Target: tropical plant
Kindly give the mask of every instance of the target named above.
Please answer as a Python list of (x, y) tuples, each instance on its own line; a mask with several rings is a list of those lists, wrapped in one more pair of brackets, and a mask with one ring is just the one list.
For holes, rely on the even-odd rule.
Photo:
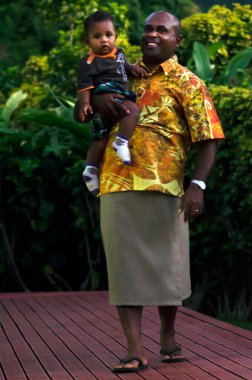
[[(252, 209), (251, 155), (252, 151), (251, 123), (252, 101), (252, 93), (251, 88), (221, 86), (211, 85), (210, 91), (225, 131), (225, 140), (220, 145), (214, 170), (208, 182), (208, 190), (205, 196), (206, 202), (205, 215), (197, 221), (191, 223), (191, 241), (192, 275), (194, 286), (194, 290), (190, 305), (210, 314), (234, 318), (247, 318), (252, 312), (250, 289), (252, 285), (252, 237), (251, 233), (252, 227), (251, 215)], [(187, 167), (188, 175), (192, 172), (193, 157), (190, 157)]]
[(210, 62), (212, 56), (219, 48), (223, 46), (223, 42), (218, 42), (208, 47), (199, 42), (194, 42), (193, 47), (192, 58), (188, 62), (187, 67), (193, 71), (202, 79), (208, 83), (213, 82), (217, 84), (221, 84), (228, 83), (234, 85), (245, 84), (249, 86), (252, 84), (250, 75), (248, 73), (246, 81), (246, 70), (249, 66), (252, 59), (252, 48), (247, 48), (242, 50), (238, 52), (233, 56), (229, 62), (217, 76), (215, 69), (215, 65)]
[[(103, 252), (99, 230), (98, 205), (87, 192), (81, 181), (81, 171), (86, 150), (92, 138), (89, 126), (78, 123), (73, 120), (73, 103), (67, 100), (61, 101), (57, 99), (60, 105), (54, 109), (48, 110), (25, 109), (17, 114), (15, 120), (11, 120), (11, 116), (20, 103), (25, 100), (26, 94), (19, 92), (13, 94), (2, 109), (0, 130), (1, 138), (0, 146), (1, 172), (0, 226), (1, 252), (1, 269), (4, 275), (2, 286), (10, 290), (10, 284), (21, 290), (65, 290), (106, 286), (106, 279), (104, 273), (100, 267), (103, 262)], [(11, 275), (12, 281), (7, 282), (8, 275)]]
[(181, 49), (181, 53), (184, 64), (190, 59), (193, 45), (196, 41), (208, 46), (216, 43), (221, 42), (221, 46), (216, 50), (212, 56), (215, 66), (216, 75), (218, 75), (220, 70), (229, 63), (230, 59), (237, 53), (242, 50), (251, 47), (252, 43), (252, 10), (250, 5), (246, 5), (234, 4), (232, 9), (229, 9), (225, 6), (213, 6), (206, 14), (198, 13), (182, 20), (183, 38)]

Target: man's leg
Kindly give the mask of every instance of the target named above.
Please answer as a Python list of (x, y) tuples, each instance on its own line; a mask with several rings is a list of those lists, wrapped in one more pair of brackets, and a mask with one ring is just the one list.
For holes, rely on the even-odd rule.
[[(142, 306), (118, 306), (117, 309), (121, 324), (125, 334), (127, 341), (128, 347), (128, 351), (126, 359), (133, 357), (138, 357), (142, 360), (144, 365), (147, 365), (148, 363), (143, 350), (141, 335), (141, 326), (142, 310)], [(126, 364), (120, 362), (115, 368), (133, 368), (138, 366), (139, 362), (137, 360), (133, 360)]]
[(160, 332), (161, 357), (161, 360), (169, 362), (170, 361), (181, 361), (184, 357), (181, 351), (180, 347), (177, 346), (175, 339), (175, 322), (177, 310), (177, 306), (159, 306), (158, 309), (161, 323)]

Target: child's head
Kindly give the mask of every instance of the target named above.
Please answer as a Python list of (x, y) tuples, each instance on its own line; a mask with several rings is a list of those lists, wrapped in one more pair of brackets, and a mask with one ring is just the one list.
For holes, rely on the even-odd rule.
[(116, 35), (114, 21), (110, 14), (102, 11), (97, 11), (86, 18), (84, 22), (85, 40), (94, 53), (98, 55), (106, 55), (110, 53), (115, 47)]

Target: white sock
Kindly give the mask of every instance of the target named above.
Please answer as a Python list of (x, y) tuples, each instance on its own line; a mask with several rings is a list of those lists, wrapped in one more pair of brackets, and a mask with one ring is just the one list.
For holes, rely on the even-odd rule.
[(128, 139), (120, 136), (121, 135), (118, 135), (115, 140), (112, 144), (113, 149), (115, 150), (118, 156), (123, 162), (126, 165), (130, 165), (131, 163), (131, 157), (130, 152), (128, 146)]
[(90, 165), (87, 164), (82, 174), (83, 178), (84, 181), (88, 189), (92, 194), (97, 195), (99, 192), (99, 184), (98, 173), (98, 169), (96, 166)]

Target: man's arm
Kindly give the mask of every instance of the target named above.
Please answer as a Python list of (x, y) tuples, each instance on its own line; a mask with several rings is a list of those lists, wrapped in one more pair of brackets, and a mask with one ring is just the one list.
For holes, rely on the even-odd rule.
[[(195, 171), (193, 176), (193, 180), (194, 179), (206, 182), (207, 179), (214, 164), (217, 150), (217, 140), (207, 140), (195, 143), (197, 149), (196, 164)], [(196, 184), (190, 183), (190, 184), (184, 195), (181, 200), (179, 212), (184, 212), (184, 220), (187, 221), (190, 217), (194, 217), (199, 215), (203, 210), (203, 205), (204, 201), (203, 192)]]

